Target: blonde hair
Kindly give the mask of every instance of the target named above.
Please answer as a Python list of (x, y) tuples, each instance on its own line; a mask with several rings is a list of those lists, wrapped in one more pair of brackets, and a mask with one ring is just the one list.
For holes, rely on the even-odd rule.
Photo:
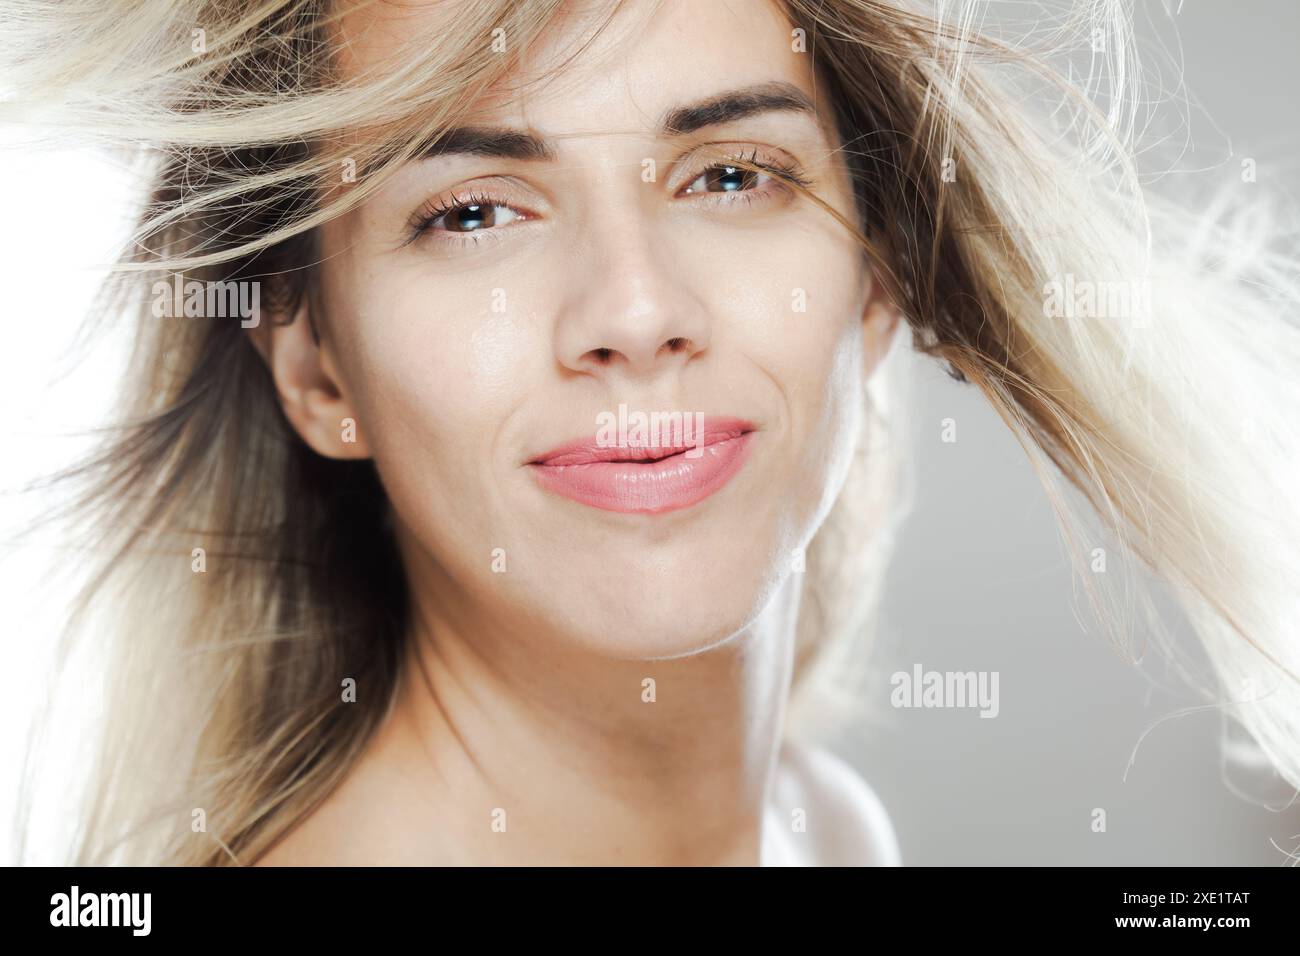
[[(96, 608), (111, 607), (120, 626), (97, 636), (109, 666), (104, 730), (75, 847), (76, 862), (219, 864), (252, 862), (318, 804), (343, 777), (387, 712), (405, 638), (405, 582), (389, 532), (387, 503), (371, 463), (326, 460), (310, 452), (283, 419), (268, 372), (236, 321), (158, 323), (141, 298), (158, 278), (261, 281), (266, 312), (291, 317), (315, 289), (315, 227), (359, 203), (495, 84), (510, 82), (515, 55), (543, 33), (563, 3), (475, 0), (457, 5), (456, 32), (379, 72), (340, 79), (334, 5), (314, 1), (180, 2), (143, 12), (130, 2), (5, 11), (3, 67), (12, 84), (2, 115), (142, 152), (153, 165), (153, 187), (111, 293), (140, 322), (119, 432), (70, 476), (90, 483), (74, 515), (93, 526), (102, 561), (68, 629), (71, 640)], [(1294, 626), (1300, 615), (1296, 407), (1296, 261), (1256, 206), (1220, 204), (1194, 213), (1144, 194), (1134, 163), (1138, 79), (1124, 6), (1089, 2), (1036, 52), (980, 34), (975, 1), (937, 19), (904, 5), (866, 0), (784, 0), (834, 108), (860, 209), (851, 229), (911, 328), (916, 347), (980, 390), (1017, 436), (1048, 487), (1077, 560), (1088, 555), (1070, 497), (1076, 491), (1115, 536), (1118, 556), (1131, 555), (1172, 586), (1215, 668), (1203, 690), (1241, 723), (1286, 780), (1300, 786), (1300, 699)], [(833, 726), (853, 712), (870, 625), (874, 599), (902, 509), (900, 424), (882, 377), (850, 480), (809, 548), (787, 734)], [(1067, 275), (1149, 290), (1150, 308), (1121, 318), (1046, 314), (1045, 298)], [(1106, 52), (1091, 79), (1108, 81), (1106, 110), (1048, 65), (1052, 54), (1100, 30)], [(1039, 118), (1020, 105), (1030, 88), (1054, 92), (1058, 111)], [(369, 689), (347, 709), (335, 703), (340, 674)], [(192, 548), (206, 548), (206, 574), (190, 573)], [(492, 52), (493, 30), (503, 30), (510, 54)], [(206, 810), (206, 832), (191, 832), (193, 809)], [(1096, 576), (1082, 576), (1100, 606)], [(340, 169), (358, 172), (340, 189)]]

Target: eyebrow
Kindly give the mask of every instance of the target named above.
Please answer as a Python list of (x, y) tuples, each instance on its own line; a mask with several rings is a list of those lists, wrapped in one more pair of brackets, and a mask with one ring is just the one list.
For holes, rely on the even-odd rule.
[[(735, 121), (765, 112), (788, 111), (816, 115), (816, 107), (810, 98), (796, 86), (784, 81), (772, 81), (720, 93), (687, 105), (672, 108), (663, 115), (658, 127), (660, 137), (676, 137), (695, 132), (707, 127)], [(557, 151), (550, 140), (532, 133), (509, 128), (471, 125), (451, 128), (421, 152), (422, 158), (428, 159), (452, 155), (471, 155), (535, 161), (555, 160)]]
[(816, 115), (816, 107), (809, 97), (795, 85), (782, 81), (774, 81), (725, 92), (695, 103), (670, 110), (661, 121), (660, 132), (662, 136), (679, 136), (694, 132), (705, 127), (738, 120), (759, 113), (775, 111), (792, 111)]

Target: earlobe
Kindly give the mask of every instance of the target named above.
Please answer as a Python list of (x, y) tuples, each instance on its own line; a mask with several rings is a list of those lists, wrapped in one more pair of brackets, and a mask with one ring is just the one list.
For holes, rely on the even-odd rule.
[(268, 365), (282, 409), (295, 431), (317, 454), (336, 459), (362, 459), (370, 457), (370, 451), (356, 411), (324, 337), (318, 342), (313, 334), (304, 303), (291, 323), (264, 322), (249, 331), (253, 343)]

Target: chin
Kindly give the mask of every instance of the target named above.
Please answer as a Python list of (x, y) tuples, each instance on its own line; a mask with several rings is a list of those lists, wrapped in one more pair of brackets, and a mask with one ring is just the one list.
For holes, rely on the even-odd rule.
[(569, 640), (576, 640), (590, 650), (625, 660), (647, 660), (676, 658), (704, 652), (723, 643), (745, 630), (764, 610), (780, 582), (779, 570), (769, 562), (757, 565), (753, 554), (734, 555), (732, 561), (718, 560), (702, 561), (697, 554), (692, 560), (662, 561), (657, 570), (644, 568), (636, 573), (601, 572), (578, 580), (585, 582), (570, 599), (566, 623), (560, 627)]

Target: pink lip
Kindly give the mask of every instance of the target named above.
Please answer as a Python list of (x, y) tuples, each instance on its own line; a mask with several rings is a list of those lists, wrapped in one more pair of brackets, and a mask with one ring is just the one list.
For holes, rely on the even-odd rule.
[(700, 502), (722, 488), (740, 470), (747, 458), (754, 427), (750, 422), (734, 418), (710, 417), (705, 419), (698, 457), (687, 456), (694, 443), (631, 447), (601, 447), (593, 437), (568, 442), (530, 461), (528, 466), (544, 489), (589, 506), (614, 512), (655, 514), (685, 508)]

